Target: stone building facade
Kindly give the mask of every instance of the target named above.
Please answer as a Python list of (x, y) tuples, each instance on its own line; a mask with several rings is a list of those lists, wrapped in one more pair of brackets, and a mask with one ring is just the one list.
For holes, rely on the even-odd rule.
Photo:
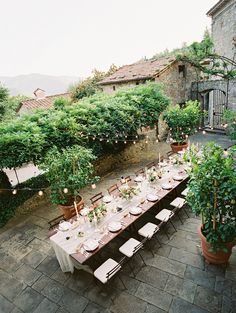
[(212, 35), (214, 44), (215, 52), (220, 55), (225, 56), (231, 59), (236, 60), (236, 0), (219, 0), (206, 14), (212, 18)]
[(171, 104), (184, 103), (191, 98), (191, 83), (197, 80), (197, 70), (189, 64), (177, 60), (173, 57), (166, 57), (155, 60), (150, 60), (123, 66), (110, 76), (99, 82), (99, 84), (103, 91), (111, 94), (122, 88), (133, 87), (146, 82), (147, 81), (154, 81), (162, 84), (166, 94), (171, 100)]

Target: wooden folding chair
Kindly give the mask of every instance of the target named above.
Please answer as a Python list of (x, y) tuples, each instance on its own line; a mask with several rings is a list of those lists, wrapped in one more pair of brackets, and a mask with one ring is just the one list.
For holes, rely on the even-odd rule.
[(98, 202), (99, 202), (99, 199), (100, 201), (103, 197), (103, 193), (101, 192), (97, 194), (90, 198), (91, 203), (94, 204)]
[(111, 195), (112, 193), (119, 190), (119, 188), (117, 184), (115, 184), (111, 186), (107, 189), (109, 194)]
[(156, 163), (154, 162), (155, 161), (151, 162), (146, 165), (147, 169), (149, 169), (153, 167), (155, 167)]
[(121, 179), (121, 184), (124, 185), (122, 184), (127, 184), (132, 181), (131, 177), (129, 176), (124, 177), (126, 178)]
[(141, 176), (145, 174), (145, 170), (146, 169), (142, 168), (141, 169), (135, 172), (136, 177), (137, 176)]

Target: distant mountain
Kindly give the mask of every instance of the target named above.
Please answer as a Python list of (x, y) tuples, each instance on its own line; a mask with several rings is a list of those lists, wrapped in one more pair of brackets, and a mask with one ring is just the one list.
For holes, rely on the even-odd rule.
[(31, 97), (33, 96), (33, 92), (38, 88), (42, 89), (46, 91), (46, 95), (50, 95), (62, 93), (66, 92), (69, 86), (82, 80), (83, 79), (79, 77), (69, 76), (53, 76), (34, 73), (32, 74), (9, 77), (0, 76), (0, 83), (9, 89), (11, 95), (20, 95), (18, 94), (25, 95)]

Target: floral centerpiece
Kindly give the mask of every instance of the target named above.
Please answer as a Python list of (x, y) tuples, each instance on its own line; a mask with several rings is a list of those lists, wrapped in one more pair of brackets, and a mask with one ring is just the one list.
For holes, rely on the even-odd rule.
[(107, 211), (106, 205), (103, 203), (100, 204), (88, 213), (88, 217), (90, 222), (92, 222), (95, 218), (98, 221), (104, 216), (106, 215)]
[(148, 176), (148, 181), (151, 182), (155, 182), (157, 180), (158, 176), (158, 174), (155, 168), (151, 168), (153, 169), (149, 169), (147, 172)]
[(139, 189), (131, 186), (131, 187), (127, 185), (125, 186), (123, 186), (119, 188), (120, 194), (121, 197), (127, 200), (131, 198), (139, 192)]

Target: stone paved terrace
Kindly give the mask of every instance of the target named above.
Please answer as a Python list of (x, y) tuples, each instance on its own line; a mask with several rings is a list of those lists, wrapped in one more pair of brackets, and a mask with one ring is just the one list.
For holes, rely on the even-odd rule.
[[(136, 277), (130, 272), (129, 267), (125, 266), (121, 275), (128, 290), (124, 290), (118, 278), (112, 280), (109, 287), (96, 284), (91, 274), (76, 270), (74, 274), (62, 273), (47, 237), (47, 220), (58, 215), (58, 211), (48, 204), (34, 209), (32, 212), (12, 219), (5, 227), (0, 230), (0, 313), (51, 313), (55, 312), (60, 313), (110, 313), (160, 313), (164, 312), (179, 313), (203, 313), (212, 312), (231, 313), (236, 312), (236, 250), (234, 250), (227, 269), (205, 264), (201, 254), (197, 230), (200, 221), (191, 214), (189, 218), (182, 211), (181, 216), (184, 220), (183, 226), (178, 219), (173, 220), (178, 232), (173, 232), (173, 227), (168, 226), (169, 239), (161, 232), (159, 236), (162, 243), (161, 249), (155, 240), (151, 241), (154, 257), (147, 248), (141, 252), (148, 266), (141, 267), (141, 261), (138, 256), (132, 259), (131, 263), (135, 269)], [(111, 173), (102, 179), (98, 187), (98, 191), (104, 189), (111, 184), (121, 173), (128, 174), (141, 166), (136, 165)], [(120, 258), (119, 253), (114, 253), (126, 238), (118, 238), (101, 252), (101, 262), (111, 256), (116, 259)], [(230, 144), (225, 136), (218, 139), (217, 135), (208, 135), (208, 137), (222, 143), (226, 147)], [(202, 142), (208, 139), (197, 135), (192, 140)], [(146, 220), (153, 220), (154, 216), (147, 216)], [(125, 234), (127, 239), (131, 234)], [(96, 261), (94, 266), (100, 265)], [(89, 197), (89, 192), (85, 195)]]

